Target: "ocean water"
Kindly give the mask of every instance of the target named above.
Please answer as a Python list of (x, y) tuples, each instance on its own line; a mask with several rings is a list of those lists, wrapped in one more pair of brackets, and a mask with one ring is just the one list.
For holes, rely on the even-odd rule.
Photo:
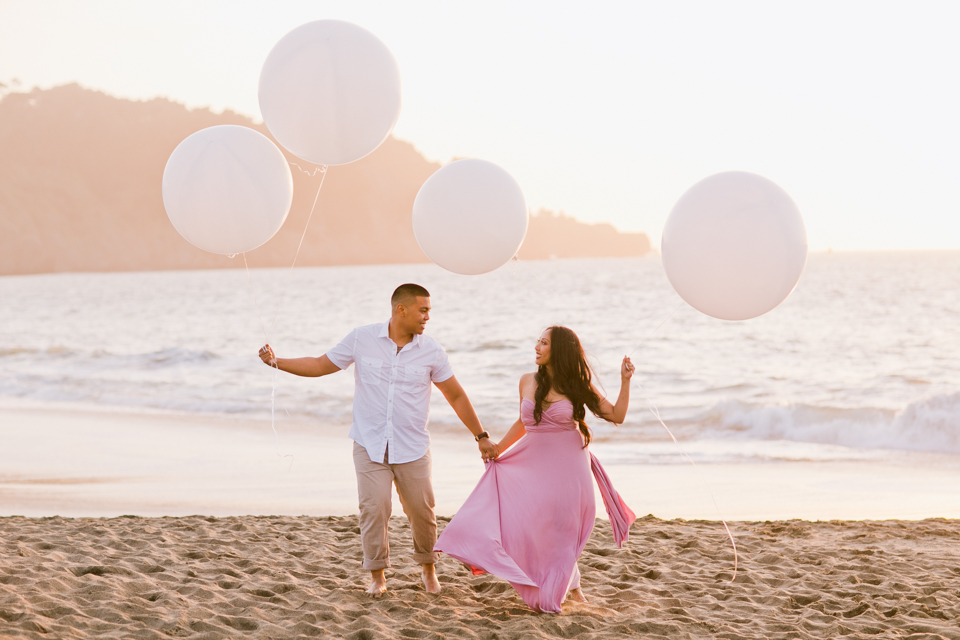
[[(759, 319), (731, 323), (706, 317), (683, 303), (668, 284), (658, 257), (514, 262), (489, 275), (469, 277), (450, 274), (433, 265), (405, 265), (280, 269), (206, 271), (17, 276), (0, 279), (0, 407), (57, 407), (84, 410), (270, 418), (273, 390), (278, 433), (289, 420), (348, 429), (353, 387), (353, 370), (316, 380), (275, 373), (259, 361), (256, 349), (268, 340), (281, 357), (322, 354), (355, 326), (387, 320), (392, 289), (402, 282), (419, 282), (432, 292), (433, 311), (427, 332), (447, 348), (453, 366), (489, 431), (502, 434), (518, 414), (517, 382), (521, 374), (533, 370), (533, 343), (549, 324), (565, 324), (579, 333), (602, 385), (614, 397), (619, 390), (619, 360), (630, 352), (636, 367), (629, 418), (619, 429), (593, 418), (597, 449), (608, 463), (622, 465), (676, 464), (683, 458), (654, 414), (658, 411), (691, 459), (702, 465), (776, 461), (820, 462), (895, 459), (923, 452), (960, 459), (960, 252), (811, 254), (799, 286), (781, 306)], [(460, 433), (461, 427), (438, 391), (434, 393), (430, 429), (438, 436)]]

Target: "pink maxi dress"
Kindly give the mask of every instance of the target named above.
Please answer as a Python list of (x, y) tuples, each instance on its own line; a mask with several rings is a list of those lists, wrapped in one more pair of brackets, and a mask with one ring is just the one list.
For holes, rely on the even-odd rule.
[(544, 409), (540, 424), (534, 424), (534, 401), (523, 399), (520, 413), (527, 434), (498, 459), (490, 462), (474, 490), (440, 536), (434, 548), (470, 566), (476, 575), (487, 572), (509, 581), (528, 605), (536, 611), (559, 612), (569, 590), (580, 587), (580, 577), (577, 561), (592, 531), (596, 512), (592, 475), (598, 483), (618, 546), (627, 539), (629, 528), (636, 516), (617, 493), (599, 462), (583, 445), (582, 437), (572, 416), (572, 404), (566, 400), (556, 402)]

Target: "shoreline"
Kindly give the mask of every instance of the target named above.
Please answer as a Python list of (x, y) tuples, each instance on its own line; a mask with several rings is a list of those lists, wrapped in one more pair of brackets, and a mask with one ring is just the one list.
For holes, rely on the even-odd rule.
[(960, 520), (808, 523), (804, 521), (734, 523), (740, 557), (737, 577), (732, 581), (733, 557), (722, 528), (711, 522), (661, 520), (648, 516), (637, 520), (623, 549), (616, 549), (608, 523), (599, 519), (579, 562), (588, 603), (566, 602), (560, 614), (537, 614), (528, 609), (508, 583), (490, 574), (477, 576), (445, 555), (437, 566), (443, 591), (435, 597), (422, 591), (418, 566), (411, 560), (412, 540), (405, 518), (391, 518), (392, 568), (387, 571), (388, 592), (375, 601), (364, 594), (368, 574), (362, 570), (357, 516), (189, 518), (0, 518), (0, 635), (7, 637), (177, 637), (219, 639), (246, 637), (294, 638), (316, 636), (353, 639), (394, 638), (583, 638), (587, 640), (646, 637), (748, 639), (914, 637), (960, 639), (955, 622), (960, 616), (960, 550), (954, 542), (960, 534)]
[[(0, 515), (102, 517), (132, 514), (141, 516), (344, 515), (357, 513), (356, 488), (348, 426), (331, 426), (277, 415), (276, 437), (268, 420), (206, 416), (150, 414), (118, 411), (89, 412), (68, 408), (14, 408), (0, 406), (0, 435), (6, 444), (0, 475)], [(667, 519), (676, 518), (739, 521), (788, 520), (917, 520), (940, 517), (960, 519), (960, 459), (910, 456), (908, 464), (885, 461), (803, 462), (642, 465), (617, 462), (615, 443), (598, 443), (593, 447), (621, 495), (636, 513)], [(451, 516), (472, 490), (484, 469), (470, 437), (445, 432), (432, 436), (433, 475), (438, 515)], [(393, 514), (403, 514), (396, 495)]]

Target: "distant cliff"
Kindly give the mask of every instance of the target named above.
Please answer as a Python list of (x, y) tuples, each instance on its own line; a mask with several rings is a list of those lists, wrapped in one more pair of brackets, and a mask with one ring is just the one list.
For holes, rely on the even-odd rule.
[(542, 209), (531, 216), (527, 235), (518, 255), (522, 259), (562, 258), (607, 256), (612, 257), (642, 256), (652, 251), (650, 241), (646, 233), (630, 233), (618, 232), (614, 226), (606, 223), (594, 224), (586, 224), (564, 214)]
[[(191, 110), (163, 98), (142, 102), (119, 99), (72, 84), (48, 90), (7, 94), (0, 102), (0, 275), (49, 272), (187, 269), (238, 266), (238, 261), (197, 250), (178, 235), (164, 213), (160, 187), (165, 161), (180, 141), (197, 130), (219, 124), (247, 125), (269, 136), (265, 127), (229, 110), (219, 115), (204, 109)], [(410, 218), (413, 201), (421, 185), (441, 165), (427, 161), (411, 144), (390, 137), (375, 153), (353, 164), (330, 168), (297, 264), (304, 265), (426, 262), (414, 238)], [(646, 234), (619, 234), (610, 224), (587, 225), (567, 216), (542, 211), (531, 217), (528, 236), (519, 254), (523, 260), (556, 257), (643, 255), (651, 250)], [(320, 180), (294, 170), (294, 201), (286, 224), (270, 242), (248, 255), (252, 266), (284, 266), (292, 259)]]

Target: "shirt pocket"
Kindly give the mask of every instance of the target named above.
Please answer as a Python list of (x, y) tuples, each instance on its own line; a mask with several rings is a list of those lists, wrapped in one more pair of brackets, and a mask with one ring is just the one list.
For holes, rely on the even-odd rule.
[(418, 389), (424, 386), (428, 386), (430, 381), (430, 370), (426, 367), (409, 365), (405, 367), (405, 377), (404, 379), (406, 388), (413, 390)]
[(373, 386), (380, 386), (382, 374), (381, 370), (384, 363), (382, 360), (366, 356), (361, 356), (361, 362), (360, 375), (361, 381), (365, 384)]

